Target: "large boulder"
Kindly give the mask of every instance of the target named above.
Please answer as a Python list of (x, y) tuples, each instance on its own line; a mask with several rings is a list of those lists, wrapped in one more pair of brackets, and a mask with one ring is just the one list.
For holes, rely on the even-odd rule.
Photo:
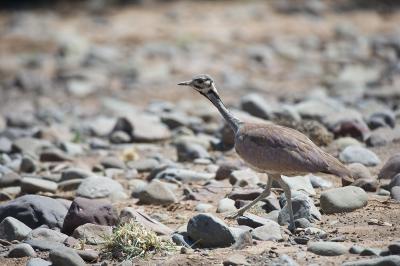
[(58, 200), (43, 196), (35, 195), (25, 195), (0, 205), (0, 221), (10, 216), (15, 218), (31, 228), (36, 228), (44, 225), (50, 228), (62, 228), (64, 221), (64, 219), (68, 211), (67, 207)]

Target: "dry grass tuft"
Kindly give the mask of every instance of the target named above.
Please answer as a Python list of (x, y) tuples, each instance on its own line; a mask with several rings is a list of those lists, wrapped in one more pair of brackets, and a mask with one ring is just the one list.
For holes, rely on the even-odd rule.
[(105, 239), (106, 241), (103, 247), (103, 251), (107, 257), (111, 257), (123, 260), (139, 257), (144, 257), (147, 255), (176, 250), (175, 246), (172, 242), (159, 238), (154, 232), (147, 229), (134, 220), (130, 220), (130, 221), (119, 225), (113, 230), (113, 234)]

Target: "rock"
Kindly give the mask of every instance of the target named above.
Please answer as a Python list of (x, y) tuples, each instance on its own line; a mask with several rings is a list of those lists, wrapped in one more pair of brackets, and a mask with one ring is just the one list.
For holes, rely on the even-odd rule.
[(311, 225), (310, 221), (305, 218), (299, 218), (294, 221), (295, 223), (295, 227), (298, 228), (306, 228), (311, 227)]
[(169, 204), (178, 202), (178, 200), (175, 195), (168, 186), (167, 184), (158, 180), (154, 179), (153, 181), (149, 183), (145, 189), (139, 194), (139, 199), (141, 203), (146, 204), (158, 204), (160, 205), (165, 204)]
[(32, 173), (36, 171), (37, 167), (35, 162), (32, 158), (25, 156), (24, 156), (21, 161), (20, 167), (20, 171), (24, 173)]
[(366, 180), (372, 179), (372, 176), (368, 168), (362, 164), (360, 163), (352, 163), (347, 166), (348, 169), (351, 173), (351, 175), (354, 180), (361, 179), (368, 179)]
[(72, 203), (65, 218), (64, 223), (62, 228), (62, 232), (69, 235), (73, 233), (76, 228), (87, 223), (102, 225), (112, 226), (116, 224), (118, 220), (118, 216), (117, 212), (113, 207), (110, 202), (103, 200), (93, 200), (84, 198), (76, 197)]
[(46, 180), (40, 178), (28, 177), (24, 177), (21, 181), (21, 192), (23, 193), (30, 194), (28, 193), (34, 194), (40, 192), (49, 192), (54, 193), (56, 192), (58, 187), (56, 183), (52, 181)]
[(332, 146), (336, 147), (339, 151), (341, 151), (345, 149), (346, 147), (353, 146), (362, 146), (362, 144), (357, 140), (351, 137), (343, 137), (336, 139), (332, 144)]
[(4, 137), (0, 137), (0, 153), (10, 153), (12, 150), (12, 143), (9, 139)]
[(382, 250), (381, 249), (371, 248), (365, 248), (358, 254), (361, 256), (379, 256)]
[(26, 240), (24, 241), (25, 243), (30, 245), (31, 246), (36, 250), (43, 251), (49, 251), (54, 249), (61, 248), (65, 247), (63, 243), (51, 241), (41, 240), (34, 239), (32, 240)]
[(87, 244), (92, 245), (96, 245), (105, 243), (105, 239), (106, 237), (110, 237), (112, 233), (112, 227), (110, 226), (100, 225), (88, 223), (85, 224), (80, 226), (75, 229), (72, 235), (74, 238), (83, 240)]
[(347, 248), (341, 244), (336, 242), (313, 242), (308, 244), (308, 246), (307, 251), (308, 251), (321, 256), (337, 256), (345, 254), (349, 251), (348, 250)]
[(377, 195), (384, 196), (390, 196), (390, 191), (389, 191), (385, 189), (381, 188), (377, 191)]
[(51, 148), (53, 147), (51, 143), (47, 141), (28, 137), (23, 137), (25, 138), (20, 138), (15, 140), (13, 143), (13, 151), (19, 152), (25, 154), (23, 155), (28, 155), (34, 158), (36, 158), (39, 152), (44, 149), (47, 148)]
[(56, 162), (71, 161), (72, 159), (62, 151), (57, 149), (53, 149), (55, 148), (51, 149), (45, 150), (40, 153), (40, 157), (39, 157), (41, 162)]
[(219, 201), (217, 209), (217, 213), (232, 212), (236, 211), (237, 210), (235, 206), (235, 201), (231, 199), (227, 198), (224, 198)]
[(37, 255), (33, 248), (28, 244), (24, 243), (20, 243), (22, 244), (18, 244), (11, 247), (7, 257), (12, 258), (33, 257), (36, 257)]
[(237, 223), (240, 225), (244, 225), (253, 228), (262, 227), (260, 226), (268, 225), (270, 221), (270, 219), (266, 219), (268, 218), (258, 216), (251, 213), (246, 213), (242, 216), (239, 216), (237, 219)]
[(305, 229), (304, 232), (306, 235), (310, 235), (317, 236), (319, 238), (323, 239), (327, 237), (327, 233), (321, 229), (314, 227), (309, 227)]
[(279, 258), (275, 260), (270, 263), (271, 266), (298, 266), (298, 265), (292, 258), (285, 254), (284, 254), (279, 257)]
[(259, 196), (263, 191), (264, 190), (260, 188), (258, 189), (249, 189), (243, 188), (245, 189), (237, 188), (239, 189), (234, 189), (228, 196), (228, 198), (235, 200), (244, 200), (249, 201), (253, 200)]
[(196, 205), (195, 210), (198, 212), (210, 212), (214, 207), (213, 205), (205, 203), (200, 203)]
[(239, 166), (238, 166), (234, 163), (224, 163), (220, 165), (216, 173), (215, 178), (217, 180), (222, 180), (227, 179), (231, 177), (231, 173), (236, 170), (239, 170)]
[(167, 168), (162, 170), (155, 173), (152, 173), (151, 176), (154, 179), (164, 179), (168, 181), (179, 181), (185, 183), (193, 182), (206, 181), (210, 180), (214, 178), (214, 174), (210, 173), (206, 173), (198, 172), (192, 170), (176, 168)]
[(338, 108), (339, 110), (343, 109), (342, 106), (338, 106), (338, 102), (327, 99), (322, 100), (320, 99), (309, 99), (311, 100), (304, 101), (299, 103), (295, 105), (295, 110), (300, 114), (302, 118), (316, 119), (320, 121), (324, 118), (334, 114), (338, 112)]
[(143, 212), (130, 207), (126, 207), (121, 211), (120, 218), (120, 222), (126, 222), (130, 220), (130, 219), (134, 219), (135, 220), (148, 229), (153, 231), (157, 233), (159, 235), (171, 235), (173, 231), (173, 230), (161, 223), (153, 219)]
[(85, 179), (78, 188), (76, 193), (78, 197), (79, 196), (88, 198), (92, 199), (99, 198), (105, 198), (110, 196), (115, 193), (123, 192), (123, 188), (120, 183), (109, 178), (103, 177), (93, 176)]
[(352, 186), (348, 186), (346, 187), (336, 188), (325, 191), (321, 193), (320, 202), (321, 208), (324, 213), (328, 214), (346, 212), (350, 212), (357, 209), (361, 208), (367, 205), (368, 201), (368, 196), (366, 192), (362, 189), (358, 187)]
[(241, 105), (241, 109), (247, 112), (256, 117), (261, 117), (259, 118), (270, 120), (273, 116), (273, 111), (271, 107), (260, 95), (256, 94), (249, 94), (243, 97), (242, 98), (240, 104)]
[(388, 250), (392, 253), (390, 254), (395, 254), (399, 255), (400, 253), (400, 241), (396, 241), (398, 242), (395, 242), (389, 245), (388, 248)]
[(400, 186), (394, 186), (393, 188), (392, 186), (391, 192), (391, 196), (394, 200), (399, 201), (400, 201)]
[(230, 255), (227, 259), (223, 261), (223, 266), (244, 266), (251, 265), (246, 261), (246, 257), (240, 254), (232, 254), (234, 255)]
[(331, 188), (333, 186), (332, 182), (329, 181), (324, 179), (324, 178), (314, 175), (310, 175), (312, 174), (308, 175), (311, 183), (314, 188), (320, 188), (324, 189)]
[(131, 136), (125, 132), (123, 131), (115, 131), (113, 132), (112, 132), (109, 138), (111, 143), (115, 144), (119, 144), (130, 143), (131, 141)]
[(37, 195), (25, 195), (0, 205), (0, 219), (1, 221), (7, 217), (11, 216), (22, 222), (31, 228), (36, 228), (40, 226), (45, 225), (51, 228), (61, 228), (68, 210), (63, 204), (56, 200), (51, 198)]
[(355, 245), (353, 246), (349, 249), (349, 252), (352, 254), (360, 254), (364, 249), (363, 247), (357, 246)]
[(37, 228), (33, 230), (27, 235), (27, 236), (25, 240), (28, 241), (33, 240), (37, 240), (53, 242), (63, 243), (66, 239), (68, 236), (62, 233), (46, 228)]
[(347, 262), (343, 263), (342, 266), (396, 266), (400, 265), (400, 256), (398, 255), (389, 255), (391, 256), (380, 257), (376, 258), (359, 260), (355, 261)]
[(176, 145), (177, 150), (178, 160), (180, 162), (190, 161), (194, 161), (196, 159), (210, 158), (210, 156), (206, 149), (202, 146), (195, 143), (181, 142)]
[(256, 186), (260, 181), (258, 175), (252, 170), (248, 168), (249, 169), (239, 170), (233, 171), (229, 180), (229, 181), (233, 186), (237, 186), (244, 187), (248, 185), (252, 186)]
[(79, 144), (71, 142), (65, 141), (61, 143), (60, 144), (60, 149), (62, 150), (70, 156), (74, 156), (83, 154), (84, 150), (82, 146)]
[(17, 174), (11, 171), (2, 175), (0, 172), (0, 187), (5, 187), (16, 186), (20, 185), (22, 177)]
[(82, 182), (82, 179), (73, 179), (64, 181), (58, 183), (58, 189), (62, 191), (70, 191), (78, 189), (78, 188)]
[(393, 128), (395, 127), (396, 119), (395, 115), (392, 111), (386, 110), (377, 112), (371, 114), (369, 118), (368, 119), (368, 125), (371, 129), (375, 129), (381, 127), (385, 127), (387, 126)]
[(40, 258), (32, 258), (28, 260), (26, 266), (50, 266), (51, 264), (51, 262), (45, 260)]
[(95, 262), (97, 261), (99, 257), (99, 253), (95, 250), (76, 250), (76, 251), (81, 258), (85, 261), (91, 263)]
[(160, 122), (160, 117), (142, 113), (138, 113), (133, 116), (128, 118), (129, 121), (134, 129), (133, 133), (133, 137), (134, 141), (139, 142), (153, 142), (165, 140), (171, 138), (171, 133), (166, 125)]
[[(306, 195), (300, 192), (292, 193), (292, 205), (294, 217), (295, 220), (301, 218), (305, 218), (311, 222), (321, 219), (321, 214), (315, 206), (312, 200)], [(285, 204), (283, 208), (279, 211), (278, 223), (282, 225), (288, 223), (290, 219), (288, 210), (286, 202), (286, 198), (281, 197), (282, 201), (281, 205)]]
[(70, 168), (63, 171), (62, 170), (60, 182), (61, 181), (65, 181), (75, 179), (84, 179), (95, 175), (91, 172), (83, 169), (77, 168)]
[(70, 248), (58, 248), (50, 251), (49, 256), (50, 259), (53, 265), (62, 266), (82, 266), (86, 265), (82, 258), (77, 254), (77, 252)]
[(360, 163), (367, 166), (375, 166), (379, 164), (380, 160), (376, 154), (369, 150), (365, 148), (356, 146), (350, 146), (346, 148), (339, 154), (339, 156), (340, 160), (345, 163)]
[(227, 225), (220, 219), (215, 217), (210, 214), (198, 214), (190, 219), (188, 223), (187, 230), (189, 237), (197, 243), (197, 245), (205, 248), (218, 247), (224, 247), (231, 246), (235, 241), (234, 235)]
[(101, 158), (100, 164), (106, 169), (108, 168), (123, 169), (125, 168), (125, 163), (121, 160), (115, 157), (109, 156), (110, 157), (106, 157), (102, 159)]
[(396, 153), (396, 154), (390, 157), (379, 172), (378, 177), (380, 179), (391, 179), (400, 172), (400, 153)]
[(19, 241), (25, 239), (32, 229), (27, 226), (23, 223), (16, 219), (12, 217), (6, 217), (0, 224), (0, 239), (4, 239), (8, 241), (18, 240)]
[(144, 191), (148, 184), (149, 183), (145, 181), (140, 179), (134, 179), (129, 181), (129, 187), (131, 190), (131, 196), (135, 198), (138, 198), (141, 192)]
[(362, 119), (363, 118), (358, 119), (344, 118), (341, 120), (329, 127), (333, 133), (334, 133), (335, 137), (342, 137), (349, 136), (357, 139), (363, 141), (368, 135), (370, 131), (367, 125)]
[(128, 167), (132, 169), (136, 169), (139, 173), (144, 172), (149, 172), (156, 168), (160, 166), (160, 162), (157, 160), (153, 158), (148, 158), (144, 159), (140, 159), (133, 161), (131, 161), (127, 163)]
[(292, 177), (282, 176), (282, 178), (289, 186), (292, 191), (303, 191), (310, 195), (315, 195), (316, 193), (311, 183), (309, 176), (294, 176)]
[(378, 181), (374, 179), (357, 179), (350, 185), (355, 186), (356, 186), (361, 188), (366, 191), (370, 192), (374, 192), (377, 190), (378, 186)]
[(254, 239), (265, 241), (277, 241), (282, 240), (282, 237), (280, 228), (279, 224), (271, 220), (267, 220), (266, 224), (262, 226), (255, 228), (251, 233)]

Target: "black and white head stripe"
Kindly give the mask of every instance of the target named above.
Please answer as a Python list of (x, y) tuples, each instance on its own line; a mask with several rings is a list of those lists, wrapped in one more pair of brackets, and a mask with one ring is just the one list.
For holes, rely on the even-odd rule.
[(193, 88), (204, 94), (208, 93), (209, 91), (213, 89), (213, 86), (212, 86), (214, 82), (212, 78), (208, 75), (204, 74), (193, 76), (191, 84)]

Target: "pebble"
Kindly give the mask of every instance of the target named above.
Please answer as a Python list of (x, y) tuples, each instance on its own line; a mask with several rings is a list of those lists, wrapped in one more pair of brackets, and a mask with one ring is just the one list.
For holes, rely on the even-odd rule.
[(266, 224), (262, 226), (255, 228), (251, 233), (254, 239), (265, 241), (278, 241), (283, 239), (282, 236), (279, 224), (271, 220), (267, 220)]
[(256, 186), (260, 181), (258, 176), (256, 172), (248, 168), (249, 169), (240, 170), (236, 170), (231, 173), (231, 177), (229, 179), (230, 184), (234, 186), (238, 186), (242, 187), (249, 186)]
[[(306, 195), (298, 191), (296, 193), (292, 193), (292, 205), (294, 217), (295, 220), (301, 218), (305, 218), (311, 222), (313, 222), (316, 220), (321, 220), (321, 215), (319, 211), (314, 204), (312, 200)], [(281, 205), (285, 204), (283, 208), (280, 210), (278, 220), (281, 225), (285, 224), (289, 222), (290, 218), (286, 202), (286, 199), (283, 194), (281, 197)]]
[(400, 186), (394, 186), (391, 190), (391, 196), (394, 200), (399, 201), (400, 201)]
[(210, 212), (214, 207), (213, 205), (205, 203), (200, 203), (196, 205), (195, 210), (198, 212)]
[(316, 193), (311, 183), (310, 178), (307, 174), (306, 176), (294, 176), (292, 177), (282, 176), (282, 178), (289, 186), (292, 191), (303, 191), (310, 195), (315, 195)]
[(134, 161), (129, 161), (127, 164), (128, 167), (132, 169), (136, 169), (139, 173), (144, 172), (149, 172), (156, 168), (160, 166), (160, 162), (157, 160), (153, 158), (147, 158), (143, 159), (139, 159)]
[(45, 260), (40, 258), (32, 258), (27, 261), (26, 266), (50, 266), (51, 264), (51, 262)]
[(381, 169), (378, 175), (378, 178), (381, 179), (391, 179), (399, 173), (400, 173), (400, 153), (396, 153), (396, 154), (392, 156), (389, 158)]
[(336, 139), (332, 144), (332, 146), (336, 146), (339, 151), (343, 151), (346, 148), (350, 146), (362, 146), (362, 145), (357, 139), (350, 137), (343, 137)]
[(206, 181), (210, 180), (214, 178), (215, 174), (211, 173), (207, 173), (199, 172), (187, 169), (173, 168), (170, 167), (151, 175), (155, 179), (163, 179), (169, 181), (179, 181), (185, 183), (195, 182)]
[(8, 241), (11, 241), (16, 240), (20, 241), (26, 238), (26, 236), (33, 230), (27, 226), (23, 223), (16, 219), (12, 217), (6, 217), (0, 224), (0, 239), (4, 239)]
[(373, 248), (366, 248), (362, 250), (359, 254), (361, 256), (379, 256), (382, 250), (381, 249)]
[(392, 188), (396, 186), (400, 186), (400, 173), (398, 174), (397, 174), (393, 177), (392, 178), (387, 188), (391, 190)]
[(272, 266), (298, 266), (298, 265), (292, 258), (285, 254), (281, 255), (280, 256), (280, 257), (276, 259), (269, 263), (268, 264)]
[(27, 236), (25, 240), (27, 241), (34, 240), (40, 240), (45, 241), (62, 243), (66, 240), (68, 236), (60, 232), (46, 228), (42, 228), (38, 227), (40, 228), (33, 229)]
[(187, 232), (190, 238), (196, 242), (196, 245), (206, 248), (219, 247), (224, 247), (231, 246), (235, 241), (234, 235), (230, 229), (223, 221), (216, 217), (210, 214), (198, 214), (190, 219), (187, 226)]
[(388, 250), (393, 254), (395, 254), (400, 255), (400, 241), (396, 241), (398, 242), (391, 243), (388, 247)]
[(320, 188), (324, 189), (331, 188), (333, 186), (332, 182), (329, 181), (321, 177), (314, 175), (309, 175), (309, 178), (311, 183), (314, 188)]
[(118, 215), (116, 209), (112, 206), (110, 202), (106, 200), (91, 199), (76, 197), (72, 203), (65, 217), (64, 223), (62, 228), (62, 232), (69, 235), (73, 233), (76, 228), (87, 223), (110, 226), (112, 226), (116, 224), (118, 220)]
[(11, 172), (4, 173), (2, 177), (0, 172), (0, 187), (6, 187), (15, 186), (19, 186), (21, 182), (21, 176), (15, 173), (10, 171)]
[(341, 244), (336, 242), (312, 242), (308, 244), (307, 252), (308, 251), (321, 256), (337, 256), (345, 254), (349, 251), (348, 250), (347, 248)]
[(75, 229), (72, 235), (74, 238), (79, 239), (85, 241), (86, 244), (93, 245), (97, 245), (105, 243), (105, 238), (110, 237), (112, 233), (112, 227), (110, 226), (93, 224), (89, 223), (80, 226)]
[(175, 195), (174, 193), (166, 183), (155, 179), (153, 181), (148, 184), (144, 190), (139, 193), (139, 199), (141, 203), (146, 204), (154, 204), (158, 205), (169, 204), (178, 202), (178, 200)]
[(240, 103), (241, 109), (247, 112), (256, 117), (260, 117), (260, 118), (268, 120), (272, 118), (273, 116), (273, 111), (271, 107), (260, 95), (252, 93), (252, 94), (245, 95), (241, 100)]
[(108, 168), (123, 169), (125, 168), (125, 163), (121, 160), (118, 158), (111, 156), (107, 156), (109, 157), (102, 158), (100, 162), (101, 165), (106, 169)]
[(59, 248), (51, 250), (49, 254), (50, 261), (51, 261), (53, 265), (62, 266), (82, 266), (86, 265), (83, 259), (79, 256), (77, 252), (70, 248), (65, 247), (63, 248)]
[(348, 186), (346, 187), (336, 188), (325, 191), (321, 193), (320, 200), (321, 209), (324, 213), (328, 214), (346, 212), (350, 212), (363, 207), (367, 205), (368, 201), (368, 196), (366, 192), (362, 189), (358, 187), (352, 186)]
[(31, 228), (36, 228), (40, 226), (45, 225), (51, 228), (62, 228), (63, 222), (68, 210), (62, 203), (55, 199), (43, 196), (35, 195), (25, 195), (12, 200), (7, 202), (0, 205), (0, 221), (7, 217), (11, 216), (22, 222)]
[(372, 176), (368, 168), (364, 165), (360, 163), (352, 163), (346, 166), (351, 173), (351, 175), (354, 180), (360, 179), (364, 179), (368, 180), (372, 179)]
[(227, 259), (223, 261), (223, 266), (245, 266), (250, 265), (247, 261), (245, 256), (240, 254), (232, 254), (234, 255), (230, 255)]
[(342, 266), (396, 266), (400, 265), (400, 256), (398, 255), (391, 255), (387, 256), (369, 259), (365, 259), (353, 261), (343, 263)]
[(70, 161), (72, 160), (71, 157), (70, 157), (62, 151), (57, 149), (50, 149), (42, 152), (41, 152), (39, 157), (41, 162), (57, 162)]
[(4, 137), (0, 137), (0, 153), (10, 153), (12, 150), (12, 143), (9, 139)]
[(93, 199), (98, 198), (105, 198), (110, 196), (114, 193), (124, 192), (121, 184), (120, 183), (109, 178), (97, 176), (90, 176), (92, 177), (85, 178), (78, 188), (76, 192), (77, 196), (79, 196)]
[(95, 262), (97, 261), (99, 257), (99, 253), (95, 250), (88, 249), (86, 250), (76, 250), (76, 251), (81, 258), (85, 261), (91, 263)]
[(345, 163), (360, 163), (366, 166), (375, 166), (379, 164), (380, 160), (377, 155), (373, 152), (363, 147), (355, 146), (350, 146), (346, 148), (339, 154), (339, 156), (340, 160)]
[(324, 230), (314, 227), (309, 227), (305, 229), (304, 232), (307, 235), (311, 235), (318, 236), (318, 238), (323, 239), (327, 237), (328, 235)]
[(242, 216), (240, 216), (237, 218), (237, 222), (239, 225), (243, 225), (248, 226), (252, 228), (256, 228), (261, 226), (269, 224), (270, 220), (271, 219), (269, 219), (255, 215), (251, 213), (246, 213)]
[(27, 156), (24, 156), (21, 161), (20, 167), (20, 171), (24, 173), (34, 173), (36, 171), (37, 167), (36, 162), (31, 158)]
[(23, 177), (21, 180), (21, 185), (20, 183), (22, 193), (30, 194), (34, 194), (40, 192), (49, 192), (54, 193), (56, 192), (58, 187), (57, 183), (53, 182), (54, 181), (45, 180), (40, 178), (30, 177)]
[(178, 160), (180, 162), (193, 161), (197, 159), (205, 159), (210, 158), (210, 156), (206, 149), (201, 145), (199, 144), (193, 143), (181, 142), (176, 145), (177, 150)]
[(32, 257), (36, 257), (37, 255), (33, 248), (28, 244), (24, 243), (20, 243), (22, 244), (17, 244), (12, 246), (7, 256), (7, 257), (12, 258)]
[(129, 187), (131, 191), (131, 196), (134, 198), (138, 198), (141, 192), (145, 190), (148, 184), (149, 183), (145, 181), (140, 179), (131, 179), (133, 180), (129, 180)]
[(233, 171), (238, 170), (239, 170), (239, 166), (236, 163), (232, 162), (223, 162), (219, 167), (216, 173), (215, 178), (217, 180), (222, 180), (230, 178)]
[(231, 199), (227, 198), (223, 198), (225, 199), (222, 199), (218, 202), (217, 213), (233, 212), (237, 210), (235, 206), (235, 201)]
[(84, 179), (95, 175), (91, 172), (83, 169), (77, 168), (69, 168), (61, 172), (61, 177), (60, 181), (65, 181), (75, 179)]

